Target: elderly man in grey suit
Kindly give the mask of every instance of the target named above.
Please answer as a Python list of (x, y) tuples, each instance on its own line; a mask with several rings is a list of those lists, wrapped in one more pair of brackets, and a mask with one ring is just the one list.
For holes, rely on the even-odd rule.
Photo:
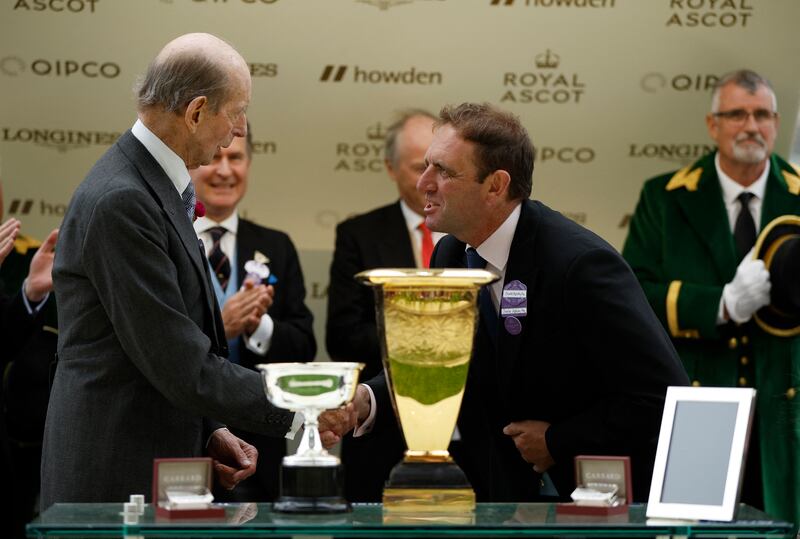
[(120, 502), (130, 494), (150, 492), (153, 458), (213, 456), (217, 480), (230, 489), (255, 471), (257, 453), (253, 447), (232, 435), (222, 424), (281, 437), (292, 427), (293, 415), (268, 405), (259, 373), (228, 362), (225, 335), (203, 253), (192, 227), (196, 200), (187, 168), (208, 164), (221, 147), (246, 134), (246, 111), (252, 91), (248, 65), (230, 45), (209, 34), (187, 34), (169, 42), (152, 62), (137, 89), (138, 120), (95, 165), (75, 193), (64, 219), (54, 270), (59, 322), (58, 363), (46, 422), (42, 463), (42, 509), (56, 502)]

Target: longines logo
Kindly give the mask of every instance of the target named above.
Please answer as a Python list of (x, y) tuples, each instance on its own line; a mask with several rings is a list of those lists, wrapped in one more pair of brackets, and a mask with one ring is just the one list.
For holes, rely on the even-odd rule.
[(595, 150), (589, 147), (561, 147), (557, 148), (544, 146), (536, 149), (537, 161), (543, 164), (549, 162), (556, 162), (564, 164), (585, 164), (594, 161), (595, 157)]
[(611, 8), (615, 7), (615, 0), (490, 0), (490, 6), (512, 6), (516, 5), (528, 7), (563, 7), (586, 8)]
[(7, 56), (0, 59), (0, 72), (7, 76), (16, 77), (28, 71), (36, 76), (57, 77), (81, 76), (91, 78), (99, 78), (112, 79), (118, 77), (122, 71), (118, 63), (110, 62), (69, 60), (61, 59), (36, 59), (29, 63), (18, 56)]
[(714, 87), (719, 78), (717, 74), (693, 74), (683, 73), (672, 75), (667, 75), (657, 72), (645, 73), (640, 82), (640, 86), (646, 93), (657, 93), (664, 90), (682, 92), (710, 92)]
[(358, 172), (370, 172), (375, 173), (384, 171), (383, 157), (384, 151), (385, 128), (378, 122), (366, 128), (364, 139), (354, 142), (337, 142), (335, 151), (336, 161), (333, 171)]
[(422, 71), (413, 66), (406, 70), (393, 70), (367, 69), (356, 66), (330, 64), (324, 67), (319, 80), (324, 83), (337, 83), (348, 81), (359, 84), (436, 85), (442, 85), (442, 73), (435, 71)]
[(64, 152), (75, 149), (84, 148), (91, 146), (109, 146), (122, 134), (117, 132), (83, 131), (56, 129), (22, 128), (13, 128), (3, 127), (0, 131), (2, 141), (9, 142), (29, 143)]
[(278, 65), (274, 63), (248, 63), (250, 71), (251, 77), (276, 77), (278, 73)]
[[(366, 4), (377, 7), (383, 11), (396, 6), (410, 4), (416, 0), (356, 0), (357, 3), (361, 3)], [(431, 0), (420, 0), (423, 1), (433, 1)], [(434, 0), (437, 1), (445, 1), (443, 0)]]
[(727, 28), (736, 27), (745, 27), (754, 13), (754, 9), (749, 0), (669, 0), (669, 9), (673, 10), (671, 15), (666, 22), (667, 27), (681, 28), (704, 27), (712, 28), (717, 27)]
[(21, 10), (37, 12), (42, 12), (46, 11), (59, 12), (84, 13), (95, 13), (96, 5), (99, 0), (17, 0), (12, 10)]
[(577, 73), (558, 70), (561, 63), (561, 57), (549, 49), (537, 55), (534, 59), (536, 70), (523, 72), (507, 72), (503, 74), (503, 82), (504, 92), (499, 102), (549, 104), (575, 104), (579, 103), (585, 91), (586, 86)]
[(273, 141), (259, 141), (253, 140), (253, 146), (252, 151), (254, 155), (273, 155), (277, 153), (277, 143)]
[(66, 204), (49, 202), (44, 200), (39, 200), (38, 205), (34, 199), (13, 199), (9, 206), (8, 214), (21, 216), (30, 215), (32, 211), (41, 216), (54, 216), (63, 217), (66, 210)]
[(714, 149), (714, 145), (691, 143), (630, 143), (628, 151), (628, 157), (633, 158), (637, 158), (656, 159), (676, 163), (682, 166), (688, 165)]

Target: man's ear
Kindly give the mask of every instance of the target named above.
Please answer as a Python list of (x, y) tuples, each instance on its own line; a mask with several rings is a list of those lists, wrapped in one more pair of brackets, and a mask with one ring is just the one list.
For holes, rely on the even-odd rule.
[(184, 119), (188, 129), (191, 133), (195, 133), (204, 117), (208, 110), (208, 101), (206, 96), (198, 96), (189, 102), (189, 103), (184, 114)]
[(484, 183), (488, 184), (487, 195), (493, 199), (502, 202), (506, 200), (511, 180), (509, 173), (505, 170), (499, 169), (491, 173), (484, 181)]

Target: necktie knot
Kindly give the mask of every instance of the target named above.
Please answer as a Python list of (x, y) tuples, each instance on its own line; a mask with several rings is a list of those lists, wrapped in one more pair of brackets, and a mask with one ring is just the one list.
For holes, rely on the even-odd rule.
[(226, 228), (219, 226), (218, 226), (207, 229), (214, 243), (218, 243), (227, 231)]
[(187, 186), (184, 190), (181, 196), (186, 213), (190, 220), (194, 222), (196, 200), (195, 189), (194, 191), (193, 183), (190, 181)]
[(742, 209), (748, 207), (749, 203), (755, 196), (754, 194), (746, 191), (743, 191), (737, 198), (741, 205)]
[(472, 269), (485, 269), (487, 263), (474, 248), (470, 247), (466, 249), (467, 264), (467, 268)]
[(426, 268), (430, 267), (430, 259), (434, 248), (432, 235), (430, 230), (426, 225), (424, 220), (418, 225), (417, 229), (422, 233), (421, 252), (421, 258), (422, 266)]

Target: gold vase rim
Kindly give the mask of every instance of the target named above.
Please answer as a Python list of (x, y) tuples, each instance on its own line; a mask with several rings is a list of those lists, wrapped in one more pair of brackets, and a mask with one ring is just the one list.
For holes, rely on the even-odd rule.
[(355, 275), (356, 280), (367, 285), (386, 285), (409, 286), (442, 287), (459, 287), (470, 288), (491, 283), (499, 279), (499, 275), (485, 270), (458, 268), (378, 268), (361, 272)]

